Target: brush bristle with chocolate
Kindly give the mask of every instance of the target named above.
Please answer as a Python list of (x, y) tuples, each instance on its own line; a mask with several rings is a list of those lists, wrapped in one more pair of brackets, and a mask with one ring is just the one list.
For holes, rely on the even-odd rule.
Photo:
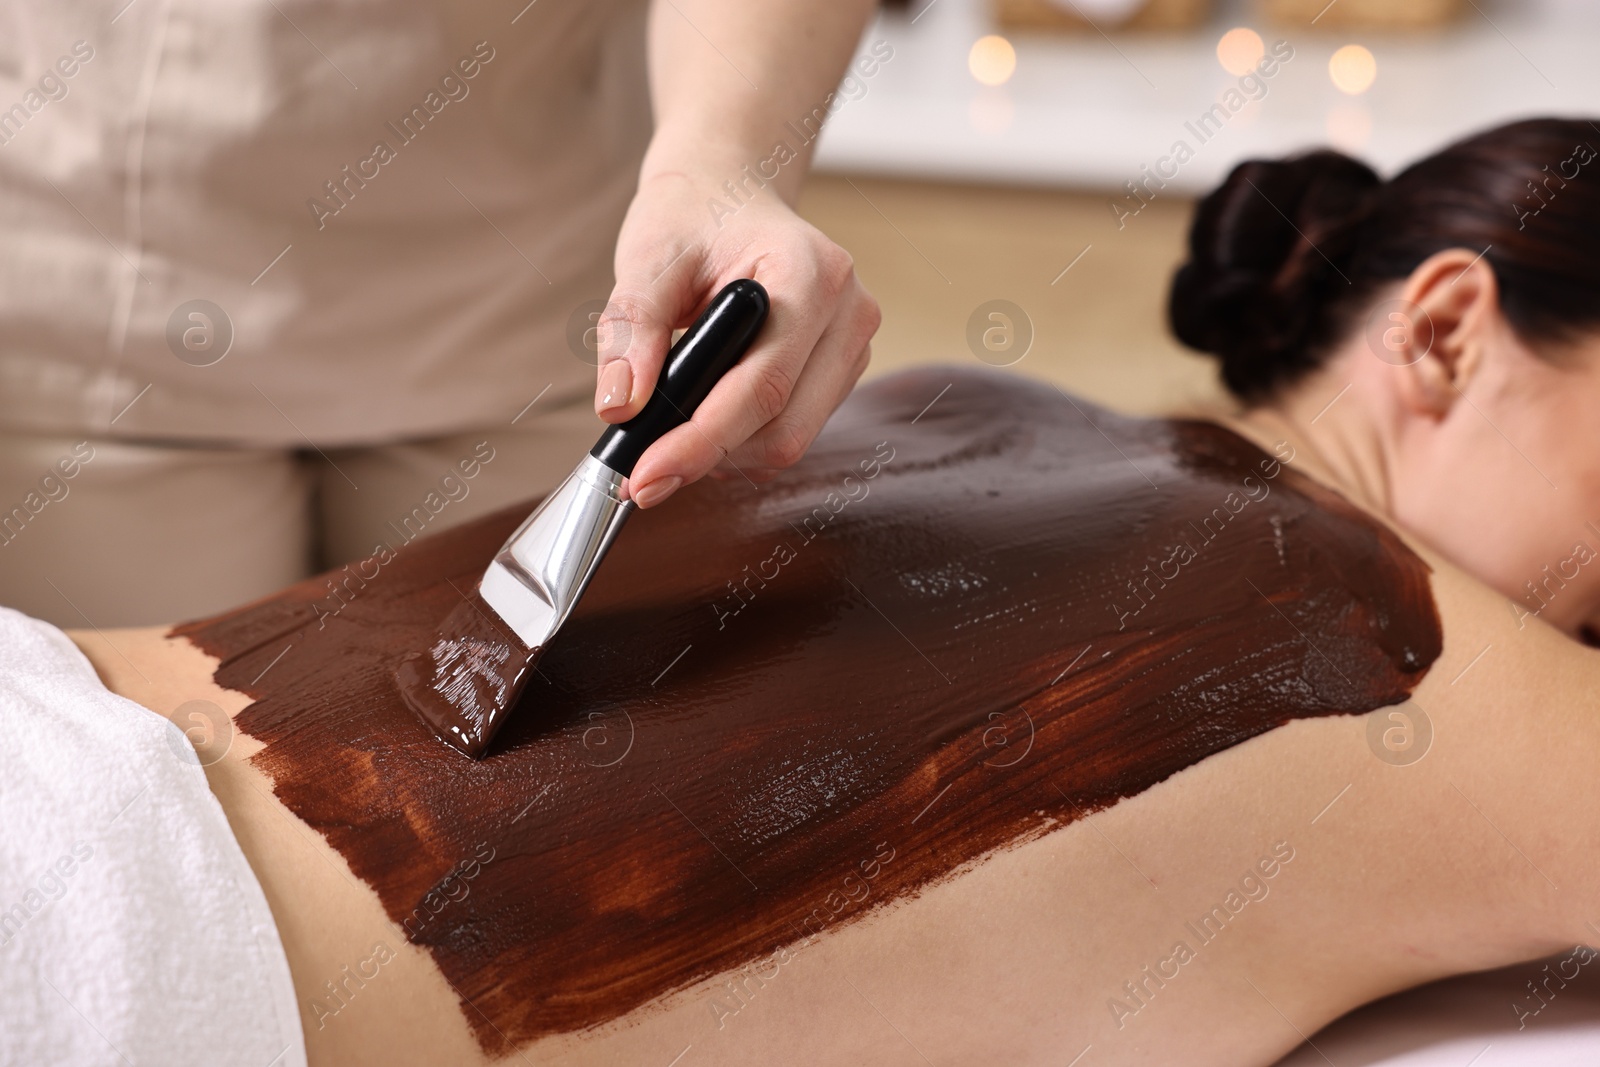
[(405, 704), (421, 716), (445, 743), (474, 759), (482, 758), (502, 719), (509, 714), (533, 670), (542, 648), (527, 649), (493, 612), (476, 594), (457, 607), (441, 624), (427, 648), (404, 658), (395, 675)]

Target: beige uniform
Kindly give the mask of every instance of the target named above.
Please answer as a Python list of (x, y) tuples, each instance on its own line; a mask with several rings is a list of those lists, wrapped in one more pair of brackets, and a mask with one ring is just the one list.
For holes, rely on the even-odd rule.
[(117, 0), (112, 5), (65, 0), (0, 9), (0, 603), (68, 625), (113, 626), (210, 611), (269, 590), (317, 566), (365, 554), (485, 440), (496, 455), (435, 517), (440, 526), (541, 490), (573, 464), (601, 427), (588, 411), (593, 355), (581, 344), (586, 310), (609, 293), (613, 244), (649, 132), (641, 5), (627, 0), (540, 0), (536, 3), (319, 0)]

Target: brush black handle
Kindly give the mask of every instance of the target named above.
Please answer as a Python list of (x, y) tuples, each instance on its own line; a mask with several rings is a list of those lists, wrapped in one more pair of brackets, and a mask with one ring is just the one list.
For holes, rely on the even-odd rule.
[(730, 282), (713, 298), (708, 307), (670, 350), (653, 393), (635, 418), (607, 429), (589, 454), (623, 476), (630, 476), (640, 456), (665, 433), (687, 421), (723, 375), (746, 353), (760, 331), (769, 311), (769, 298), (763, 286), (751, 278)]

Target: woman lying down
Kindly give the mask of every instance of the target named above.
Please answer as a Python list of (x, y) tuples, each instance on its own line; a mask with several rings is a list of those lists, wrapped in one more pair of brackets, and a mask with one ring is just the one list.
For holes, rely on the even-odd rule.
[(1028, 379), (936, 367), (882, 379), (857, 391), (798, 469), (761, 491), (740, 480), (696, 484), (679, 503), (635, 516), (485, 760), (473, 763), (439, 742), (400, 704), (390, 672), (464, 596), (521, 513), (504, 513), (305, 583), (222, 617), (160, 630), (73, 634), (9, 615), (5, 810), (28, 850), (6, 858), (35, 896), (4, 915), (7, 1052), (13, 1059), (244, 1062), (310, 1062), (823, 1063), (1267, 1064), (1353, 1006), (1432, 979), (1543, 956), (1596, 937), (1600, 662), (1579, 638), (1600, 612), (1600, 451), (1600, 188), (1560, 169), (1596, 137), (1588, 122), (1544, 120), (1505, 126), (1452, 146), (1388, 181), (1333, 152), (1245, 164), (1200, 204), (1170, 305), (1179, 338), (1216, 356), (1243, 409), (1227, 423), (1126, 419)]

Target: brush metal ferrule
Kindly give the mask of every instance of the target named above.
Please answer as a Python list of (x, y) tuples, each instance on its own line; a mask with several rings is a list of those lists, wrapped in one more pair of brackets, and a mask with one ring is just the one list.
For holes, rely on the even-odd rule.
[(625, 477), (593, 456), (587, 456), (565, 481), (549, 494), (501, 548), (480, 583), (480, 595), (531, 650), (543, 646), (568, 617), (635, 504), (620, 495)]

